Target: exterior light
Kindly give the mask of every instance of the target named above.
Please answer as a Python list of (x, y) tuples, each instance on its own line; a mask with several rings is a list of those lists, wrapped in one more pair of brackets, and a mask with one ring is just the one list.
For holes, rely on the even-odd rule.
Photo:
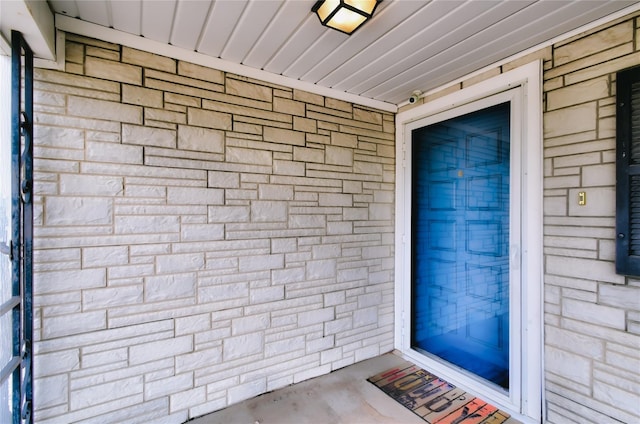
[(377, 5), (382, 0), (319, 0), (312, 9), (318, 16), (323, 25), (337, 30), (350, 35), (366, 21), (372, 17)]

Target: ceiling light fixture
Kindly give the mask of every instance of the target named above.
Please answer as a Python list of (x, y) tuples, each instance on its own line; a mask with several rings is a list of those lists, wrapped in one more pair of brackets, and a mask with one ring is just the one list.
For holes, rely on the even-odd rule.
[(365, 22), (372, 17), (377, 5), (381, 0), (318, 0), (311, 10), (318, 15), (322, 25), (329, 27), (350, 35)]

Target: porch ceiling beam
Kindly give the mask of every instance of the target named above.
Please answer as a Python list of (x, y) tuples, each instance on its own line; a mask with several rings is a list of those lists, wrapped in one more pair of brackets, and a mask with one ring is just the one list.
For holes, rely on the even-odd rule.
[(0, 33), (3, 39), (0, 43), (0, 48), (6, 55), (11, 53), (4, 51), (7, 45), (6, 40), (11, 40), (11, 30), (19, 30), (33, 51), (35, 57), (55, 61), (56, 57), (55, 43), (56, 39), (54, 16), (46, 1), (28, 0), (10, 0), (8, 1), (0, 1)]

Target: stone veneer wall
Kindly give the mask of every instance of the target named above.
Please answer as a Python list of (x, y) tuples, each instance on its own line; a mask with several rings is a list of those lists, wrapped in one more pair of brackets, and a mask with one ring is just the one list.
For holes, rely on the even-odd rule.
[(394, 118), (392, 114), (163, 57), (69, 34), (66, 47), (66, 72), (36, 69), (35, 186), (35, 408), (38, 423), (99, 422), (181, 422), (258, 394), (292, 384), (389, 351), (393, 349), (394, 177)]
[[(629, 67), (640, 65), (640, 41), (637, 37), (638, 17), (629, 17), (554, 45), (545, 66), (544, 83), (546, 102), (544, 112), (544, 172), (545, 326), (545, 372), (548, 421), (555, 423), (577, 422), (588, 423), (640, 422), (640, 281), (615, 274), (615, 114), (615, 88), (616, 72)], [(587, 206), (578, 206), (579, 191), (586, 192)]]
[[(640, 281), (615, 274), (615, 80), (617, 71), (640, 64), (640, 20), (637, 13), (548, 47), (427, 96), (424, 101), (429, 101), (535, 60), (544, 60), (544, 257), (545, 379), (546, 415), (548, 423), (640, 423)], [(586, 191), (587, 206), (578, 206), (578, 194)]]

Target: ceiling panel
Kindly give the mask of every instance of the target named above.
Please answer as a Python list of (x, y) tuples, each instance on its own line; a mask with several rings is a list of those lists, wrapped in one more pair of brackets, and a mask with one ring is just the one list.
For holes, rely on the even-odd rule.
[[(86, 17), (85, 20), (101, 25), (109, 27), (111, 26), (111, 18), (110, 11), (111, 2), (103, 0), (96, 0), (94, 1), (76, 1), (77, 12), (79, 16)], [(126, 7), (130, 7), (129, 3)]]
[[(164, 43), (168, 43), (170, 39), (174, 13), (176, 8), (177, 0), (144, 0), (142, 3), (141, 30), (141, 35), (146, 38)], [(126, 11), (128, 8), (122, 8)]]
[(256, 40), (251, 50), (242, 63), (249, 66), (259, 69), (263, 69), (268, 61), (275, 55), (298, 28), (308, 17), (312, 6), (315, 2), (313, 0), (295, 1), (283, 2), (280, 8), (266, 29)]
[[(210, 1), (182, 1), (178, 0), (177, 7), (175, 13), (170, 42), (172, 45), (184, 48), (192, 51), (196, 50), (203, 28), (209, 14), (212, 2)], [(127, 0), (127, 7), (130, 7), (130, 2)], [(114, 2), (117, 8), (118, 3)]]
[(283, 74), (292, 78), (299, 79), (302, 75), (306, 73), (314, 66), (322, 62), (325, 56), (336, 50), (344, 41), (345, 35), (336, 31), (325, 32), (314, 42), (283, 71)]
[(351, 36), (323, 27), (311, 9), (316, 0), (48, 0), (54, 12), (158, 42), (175, 46), (215, 58), (231, 65), (240, 64), (278, 76), (313, 84), (324, 90), (331, 89), (391, 104), (403, 103), (414, 90), (428, 91), (597, 20), (630, 7), (627, 12), (640, 9), (640, 0), (386, 0), (379, 5), (373, 19)]
[(247, 54), (268, 25), (271, 20), (282, 4), (276, 1), (259, 1), (253, 0), (248, 3), (225, 47), (220, 56), (221, 58), (238, 63), (242, 63)]
[(399, 24), (407, 19), (419, 9), (425, 6), (426, 2), (412, 1), (401, 1), (403, 2), (383, 3), (384, 7), (379, 7), (366, 31), (355, 32), (349, 39), (349, 43), (344, 43), (337, 47), (329, 54), (323, 57), (321, 61), (302, 77), (307, 80), (328, 82), (331, 74), (335, 72), (345, 64), (353, 60), (371, 45), (371, 41), (383, 36), (388, 32)]
[[(319, 24), (317, 17), (309, 13), (301, 24), (292, 35), (283, 43), (275, 54), (264, 67), (265, 70), (278, 74), (282, 74), (284, 70), (302, 54), (309, 49), (312, 44), (323, 34), (328, 30)], [(344, 40), (349, 37), (341, 34)]]
[(203, 30), (203, 35), (196, 51), (219, 58), (229, 38), (233, 33), (234, 29), (243, 30), (237, 24), (246, 6), (246, 2), (240, 1), (216, 1), (213, 5), (212, 12)]
[(113, 28), (122, 31), (137, 35), (141, 35), (141, 24), (142, 2), (141, 0), (131, 0), (131, 5), (127, 8), (111, 7), (111, 14), (113, 22)]
[(445, 2), (431, 2), (401, 24), (393, 28), (386, 34), (370, 44), (366, 50), (353, 61), (348, 64), (349, 67), (333, 73), (330, 78), (322, 80), (322, 84), (326, 84), (337, 89), (349, 91), (355, 86), (378, 76), (382, 72), (395, 65), (397, 61), (400, 61), (414, 54), (415, 49), (434, 38), (427, 32), (429, 27), (455, 9), (463, 5), (461, 1), (447, 1)]

